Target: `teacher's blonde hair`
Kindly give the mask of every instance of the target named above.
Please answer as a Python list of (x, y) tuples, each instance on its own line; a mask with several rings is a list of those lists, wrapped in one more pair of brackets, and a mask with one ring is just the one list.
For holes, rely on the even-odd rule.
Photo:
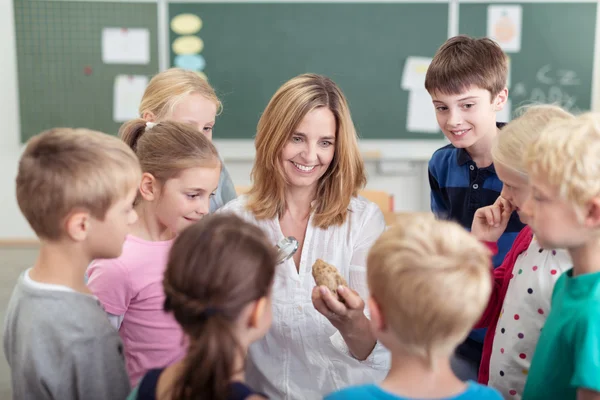
[(357, 134), (351, 116), (346, 98), (338, 86), (329, 78), (314, 74), (303, 74), (288, 81), (279, 88), (268, 104), (258, 124), (255, 142), (256, 152), (256, 160), (251, 174), (253, 185), (248, 194), (249, 198), (247, 208), (259, 219), (270, 219), (283, 214), (286, 208), (285, 195), (286, 179), (280, 159), (284, 147), (307, 113), (321, 107), (325, 107), (333, 113), (336, 123), (335, 154), (328, 169), (319, 181), (315, 198), (313, 222), (314, 226), (321, 228), (342, 224), (347, 217), (350, 201), (366, 183), (364, 164), (358, 146)]

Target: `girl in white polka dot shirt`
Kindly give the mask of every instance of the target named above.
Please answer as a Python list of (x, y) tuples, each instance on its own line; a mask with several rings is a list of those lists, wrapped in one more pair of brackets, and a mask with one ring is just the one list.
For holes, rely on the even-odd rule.
[[(529, 368), (540, 333), (549, 312), (553, 287), (559, 276), (573, 265), (566, 251), (540, 248), (530, 228), (526, 226), (519, 234), (501, 266), (494, 270), (494, 282), (493, 291), (487, 308), (476, 328), (487, 328), (478, 382), (497, 388), (506, 399), (521, 399)], [(496, 242), (504, 230), (513, 211), (517, 212), (522, 222), (527, 223), (527, 217), (520, 209), (529, 192), (528, 178), (521, 159), (523, 150), (552, 120), (574, 117), (557, 106), (542, 105), (529, 107), (524, 114), (507, 125), (492, 146), (492, 157), (497, 174), (503, 182), (503, 191), (495, 204), (476, 210), (471, 232), (479, 239), (487, 243), (493, 251), (497, 251)]]

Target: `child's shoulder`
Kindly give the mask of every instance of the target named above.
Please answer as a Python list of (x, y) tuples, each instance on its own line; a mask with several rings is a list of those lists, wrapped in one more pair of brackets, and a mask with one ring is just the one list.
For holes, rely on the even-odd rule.
[(352, 400), (356, 399), (367, 400), (402, 400), (402, 398), (395, 396), (390, 393), (387, 393), (377, 386), (373, 384), (367, 384), (369, 385), (351, 386), (337, 391), (325, 396), (324, 400)]
[(455, 400), (502, 400), (502, 397), (498, 391), (494, 389), (487, 386), (476, 383), (472, 381), (468, 383), (467, 390), (461, 395), (456, 397)]
[(455, 158), (455, 154), (459, 149), (450, 143), (436, 150), (432, 155), (431, 160), (447, 159), (452, 157), (454, 156)]
[[(43, 288), (41, 284), (37, 286), (28, 283), (22, 276), (19, 280), (10, 301), (5, 322), (5, 329), (11, 329), (23, 339), (28, 337), (35, 341), (39, 340), (38, 334), (49, 340), (57, 342), (63, 342), (66, 347), (79, 340), (86, 341), (111, 332), (111, 327), (96, 299), (89, 295), (78, 292), (48, 288)], [(32, 326), (27, 321), (36, 321)]]
[(132, 235), (128, 235), (123, 245), (122, 253), (119, 257), (111, 259), (104, 259), (94, 260), (90, 266), (90, 271), (100, 266), (102, 266), (116, 270), (119, 269), (130, 271), (139, 268), (147, 270), (148, 265), (160, 264), (160, 262), (166, 262), (173, 240), (161, 241), (150, 241), (142, 239)]
[(460, 149), (456, 148), (451, 144), (449, 144), (440, 148), (433, 153), (429, 161), (429, 170), (434, 174), (438, 173), (442, 173), (442, 171), (447, 171), (451, 169), (460, 168), (460, 166), (458, 162)]

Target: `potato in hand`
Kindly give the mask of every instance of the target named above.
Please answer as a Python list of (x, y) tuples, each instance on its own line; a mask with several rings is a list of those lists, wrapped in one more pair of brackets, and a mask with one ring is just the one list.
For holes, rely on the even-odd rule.
[(312, 268), (312, 274), (316, 282), (317, 286), (326, 286), (339, 301), (344, 302), (344, 299), (337, 293), (337, 289), (340, 285), (348, 287), (346, 280), (342, 277), (337, 268), (332, 265), (327, 263), (321, 259), (317, 259)]

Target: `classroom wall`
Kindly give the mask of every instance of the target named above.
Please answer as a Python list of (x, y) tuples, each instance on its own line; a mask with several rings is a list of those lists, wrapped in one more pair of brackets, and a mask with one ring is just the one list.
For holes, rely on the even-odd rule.
[[(0, 5), (0, 52), (3, 56), (0, 65), (0, 121), (1, 125), (0, 136), (0, 185), (2, 189), (0, 193), (0, 243), (34, 239), (35, 236), (22, 216), (17, 205), (14, 192), (14, 182), (16, 175), (18, 160), (23, 147), (19, 142), (19, 131), (15, 39), (12, 1), (1, 0)], [(366, 162), (369, 179), (367, 189), (384, 190), (394, 195), (395, 211), (408, 211), (427, 210), (429, 206), (429, 191), (426, 166), (427, 160), (422, 158), (414, 161), (397, 160), (385, 162), (370, 160)], [(235, 184), (245, 186), (250, 185), (251, 160), (245, 160), (237, 156), (236, 145), (219, 141), (217, 137), (216, 143), (222, 153)], [(596, 40), (596, 65), (600, 65), (600, 40)], [(595, 90), (593, 103), (598, 111), (600, 107), (600, 94)], [(410, 154), (414, 144), (400, 147), (400, 153)], [(600, 68), (596, 68), (596, 82), (600, 77)], [(429, 145), (424, 154), (430, 154)], [(423, 153), (422, 146), (418, 152)], [(247, 143), (243, 148), (248, 149)]]
[[(14, 195), (14, 185), (19, 157), (23, 148), (19, 141), (19, 129), (15, 39), (12, 0), (0, 2), (0, 50), (3, 60), (0, 64), (0, 118), (2, 129), (0, 133), (0, 170), (4, 173), (0, 174), (0, 183), (2, 190), (0, 196), (0, 241), (25, 240), (36, 238), (25, 219), (21, 215)], [(369, 178), (368, 189), (385, 190), (395, 195), (395, 206), (397, 210), (428, 210), (429, 204), (426, 165), (424, 161), (387, 163), (383, 167), (393, 171), (383, 175), (378, 172), (380, 165), (377, 161), (366, 161)], [(224, 151), (225, 161), (235, 184), (245, 186), (250, 184), (251, 160), (241, 160), (236, 157), (229, 157), (230, 151)], [(221, 143), (217, 140), (217, 147), (227, 147), (225, 143)]]
[(12, 1), (0, 1), (0, 42), (0, 52), (3, 56), (0, 65), (0, 185), (0, 239), (33, 238), (34, 236), (26, 221), (21, 215), (16, 202), (14, 182), (16, 175), (18, 160), (22, 147), (19, 143), (19, 130), (15, 41), (13, 11)]

